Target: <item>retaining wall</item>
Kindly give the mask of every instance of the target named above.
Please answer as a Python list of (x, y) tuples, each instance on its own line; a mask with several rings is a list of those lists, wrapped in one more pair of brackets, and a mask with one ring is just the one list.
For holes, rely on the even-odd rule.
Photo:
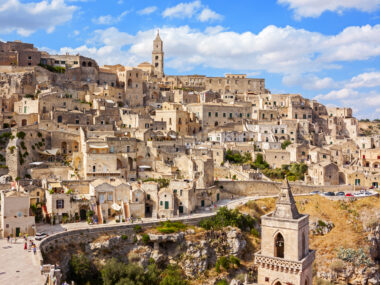
[[(215, 183), (221, 190), (221, 194), (222, 198), (231, 198), (231, 195), (244, 197), (245, 196), (253, 196), (257, 195), (261, 196), (276, 195), (278, 194), (282, 183), (278, 182), (266, 181), (261, 180), (243, 181), (225, 181), (216, 181)], [(326, 192), (330, 191), (334, 192), (341, 191), (353, 191), (353, 186), (349, 185), (340, 185), (322, 186), (306, 185), (298, 183), (290, 183), (293, 194), (305, 194), (314, 191)], [(356, 186), (356, 190), (360, 190), (360, 188)]]

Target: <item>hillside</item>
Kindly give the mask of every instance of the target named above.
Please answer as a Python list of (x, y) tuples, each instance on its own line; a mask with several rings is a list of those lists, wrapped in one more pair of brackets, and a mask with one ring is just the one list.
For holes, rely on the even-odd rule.
[[(327, 223), (333, 223), (334, 226), (331, 231), (323, 235), (315, 234), (310, 233), (310, 248), (317, 250), (316, 258), (314, 266), (316, 284), (330, 284), (328, 283), (323, 283), (322, 278), (338, 284), (348, 284), (357, 284), (352, 281), (365, 280), (369, 276), (375, 275), (370, 272), (375, 272), (379, 270), (380, 247), (380, 233), (379, 229), (380, 213), (380, 198), (372, 197), (365, 198), (354, 201), (332, 201), (318, 195), (313, 196), (295, 197), (300, 213), (310, 214), (310, 224), (314, 223), (327, 228)], [(270, 212), (275, 208), (275, 199), (264, 199), (253, 202), (249, 202), (245, 205), (240, 207), (240, 211), (253, 215), (257, 217), (262, 214)], [(357, 256), (357, 263), (349, 261), (349, 257), (342, 261), (342, 255), (352, 255), (354, 260)], [(377, 266), (369, 266), (365, 264), (369, 259), (374, 265), (377, 261)], [(315, 226), (311, 226), (310, 230), (315, 229)], [(373, 284), (364, 282), (359, 284)], [(359, 259), (358, 255), (362, 255)]]

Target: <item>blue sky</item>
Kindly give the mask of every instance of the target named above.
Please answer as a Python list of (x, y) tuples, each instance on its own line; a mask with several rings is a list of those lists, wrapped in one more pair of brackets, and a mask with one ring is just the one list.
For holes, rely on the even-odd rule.
[(93, 0), (38, 0), (32, 1), (10, 0), (0, 0), (0, 41), (20, 40), (33, 43), (39, 48), (54, 53), (78, 53), (92, 57), (102, 64), (121, 64), (134, 66), (141, 62), (151, 60), (152, 41), (158, 28), (164, 42), (166, 74), (202, 74), (219, 77), (228, 72), (246, 73), (252, 77), (266, 78), (266, 87), (273, 93), (299, 93), (308, 98), (315, 98), (325, 104), (352, 107), (356, 116), (360, 118), (380, 118), (380, 0), (241, 0), (235, 1), (197, 0), (193, 1)]

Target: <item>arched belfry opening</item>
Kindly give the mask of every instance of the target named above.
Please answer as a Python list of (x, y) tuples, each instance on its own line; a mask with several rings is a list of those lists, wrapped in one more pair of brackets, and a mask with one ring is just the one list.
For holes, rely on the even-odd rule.
[(284, 239), (281, 233), (278, 233), (275, 237), (274, 243), (275, 241), (274, 250), (275, 250), (274, 255), (275, 257), (284, 258)]
[(281, 282), (277, 281), (274, 285), (281, 285)]

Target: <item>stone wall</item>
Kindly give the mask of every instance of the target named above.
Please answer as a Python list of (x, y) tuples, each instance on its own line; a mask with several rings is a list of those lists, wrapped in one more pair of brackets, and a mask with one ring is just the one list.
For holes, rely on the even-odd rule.
[[(144, 228), (148, 228), (157, 226), (161, 221), (155, 221), (155, 222), (127, 224), (99, 225), (89, 228), (72, 230), (64, 232), (57, 233), (47, 237), (40, 243), (39, 247), (42, 253), (49, 251), (50, 246), (56, 243), (65, 243), (69, 244), (74, 240), (77, 242), (90, 242), (94, 240), (98, 237), (105, 234), (109, 235), (111, 234), (120, 235), (124, 234), (129, 235), (134, 232), (134, 228), (136, 225), (140, 225)], [(215, 213), (211, 213), (200, 217), (171, 219), (172, 221), (179, 220), (186, 224), (193, 225), (197, 225), (200, 221), (206, 217), (210, 216), (215, 215)], [(40, 256), (42, 265), (43, 261)]]
[[(259, 180), (254, 180), (252, 181), (216, 181), (216, 185), (221, 189), (222, 199), (226, 198), (230, 199), (231, 195), (238, 196), (250, 196), (259, 195), (261, 196), (278, 195), (281, 184), (280, 182), (263, 181)], [(324, 192), (331, 191), (335, 192), (340, 191), (353, 191), (353, 186), (349, 185), (316, 186), (312, 185), (305, 185), (297, 183), (290, 183), (292, 190), (294, 194), (304, 194), (309, 193), (313, 191), (319, 191)], [(355, 190), (359, 190), (358, 188)]]

